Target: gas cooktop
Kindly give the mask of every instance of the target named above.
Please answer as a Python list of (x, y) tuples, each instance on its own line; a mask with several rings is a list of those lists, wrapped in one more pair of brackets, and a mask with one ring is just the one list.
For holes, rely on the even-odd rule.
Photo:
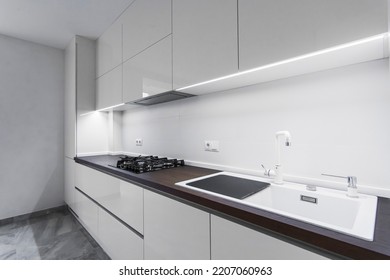
[(117, 165), (116, 167), (121, 169), (130, 171), (136, 173), (141, 173), (159, 170), (165, 169), (172, 168), (185, 165), (184, 160), (172, 159), (166, 157), (150, 156), (139, 156), (133, 157), (127, 156), (123, 156), (117, 161)]

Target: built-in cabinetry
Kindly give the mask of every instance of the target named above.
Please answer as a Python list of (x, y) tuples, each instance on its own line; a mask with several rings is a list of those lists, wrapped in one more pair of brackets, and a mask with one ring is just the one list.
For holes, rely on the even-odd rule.
[(77, 164), (76, 173), (76, 186), (106, 209), (140, 233), (143, 234), (143, 189), (137, 186), (114, 177), (85, 166)]
[[(341, 1), (301, 0), (294, 1), (284, 0), (266, 1), (248, 0), (136, 0), (128, 8), (97, 41), (97, 109), (128, 102), (173, 89), (178, 89), (264, 65), (269, 64), (382, 33), (388, 31), (387, 0), (377, 0), (374, 5), (371, 0)], [(189, 91), (189, 93), (200, 94), (229, 88), (229, 81), (226, 86), (209, 90)], [(270, 78), (259, 78), (259, 82), (286, 77), (272, 74)], [(250, 80), (247, 85), (257, 82)]]
[(371, 1), (373, 0), (339, 1), (307, 0), (298, 0), (294, 1), (284, 0), (263, 1), (253, 0), (238, 0), (239, 36), (239, 70), (244, 70), (294, 57), (371, 36), (387, 32), (387, 0)]
[(72, 209), (74, 208), (75, 200), (75, 190), (74, 188), (75, 184), (74, 179), (75, 181), (75, 164), (74, 160), (67, 157), (65, 157), (65, 162), (64, 169), (65, 167), (64, 174), (64, 200), (68, 206)]
[(122, 35), (122, 25), (121, 21), (117, 20), (96, 40), (96, 109), (101, 109), (122, 103)]
[(156, 193), (146, 190), (145, 189), (144, 194), (144, 254), (145, 259), (210, 259), (210, 214), (198, 209)]
[(258, 231), (256, 231), (215, 215), (211, 215), (211, 259), (219, 260), (226, 259), (235, 259), (239, 260), (252, 259), (258, 259), (256, 260), (267, 259), (326, 259), (325, 257), (307, 250)]
[(138, 260), (143, 259), (143, 239), (137, 235), (132, 232), (130, 232), (128, 227), (124, 224), (118, 221), (115, 217), (111, 215), (106, 211), (99, 207), (98, 217), (99, 217), (98, 237), (101, 245), (109, 256), (113, 259), (125, 260)]
[(108, 254), (111, 258), (118, 259), (264, 259), (325, 259), (325, 257), (272, 233), (255, 230), (210, 213), (160, 193), (144, 189), (135, 185), (81, 164), (75, 164), (76, 187), (74, 212), (78, 215), (82, 223)]
[(121, 21), (117, 20), (96, 40), (96, 78), (98, 78), (110, 71), (122, 63), (122, 25)]
[(127, 61), (123, 65), (123, 102), (130, 102), (146, 97), (172, 90), (172, 43), (171, 36), (168, 36)]
[(96, 109), (101, 109), (137, 100), (143, 97), (172, 90), (172, 38), (170, 34), (172, 33), (171, 0), (136, 0), (129, 7), (97, 41), (96, 102)]
[(176, 89), (229, 74), (234, 73), (238, 71), (237, 17), (237, 0), (173, 0), (173, 78), (174, 88)]
[(75, 212), (86, 227), (93, 230), (92, 234), (112, 259), (143, 259), (143, 189), (134, 185), (80, 164), (76, 164), (75, 172), (76, 202)]
[(122, 103), (122, 65), (119, 65), (110, 71), (106, 73), (100, 77), (96, 79), (96, 109), (101, 109), (116, 105)]
[(171, 0), (136, 0), (123, 14), (120, 19), (123, 25), (123, 61), (126, 61), (170, 34), (171, 34)]
[(76, 135), (77, 127), (77, 119), (81, 114), (95, 110), (95, 84), (94, 80), (95, 72), (95, 41), (78, 36), (75, 36), (71, 41), (65, 51), (65, 87), (64, 110), (65, 114), (64, 133), (65, 145), (64, 149), (65, 157), (65, 169), (64, 200), (70, 208), (73, 208), (75, 199), (74, 186), (74, 166), (75, 164), (73, 159), (77, 153), (77, 139)]
[(81, 192), (75, 189), (75, 202), (73, 210), (81, 221), (90, 234), (96, 239), (98, 239), (98, 213), (99, 209), (97, 205), (91, 200)]

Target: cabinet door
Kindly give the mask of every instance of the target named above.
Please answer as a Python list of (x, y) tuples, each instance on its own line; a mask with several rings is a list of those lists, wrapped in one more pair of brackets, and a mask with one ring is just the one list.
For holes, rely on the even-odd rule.
[(98, 206), (92, 201), (82, 193), (76, 189), (75, 192), (75, 198), (74, 211), (78, 216), (81, 221), (88, 231), (94, 238), (98, 238)]
[(116, 105), (122, 103), (122, 64), (97, 79), (96, 82), (96, 109), (101, 109)]
[(120, 180), (119, 187), (117, 184), (108, 186), (105, 186), (105, 191), (100, 194), (96, 199), (100, 204), (124, 222), (131, 227), (137, 231), (142, 234), (143, 232), (143, 188), (137, 186), (133, 184)]
[(240, 70), (244, 70), (297, 56), (382, 33), (387, 31), (387, 0), (374, 1), (370, 0), (297, 0), (293, 1), (287, 0), (239, 0), (239, 66)]
[(144, 190), (144, 255), (145, 259), (210, 259), (210, 245), (209, 222), (210, 215), (205, 212), (150, 191)]
[(309, 251), (265, 234), (240, 225), (214, 215), (211, 215), (211, 259), (219, 260), (226, 259), (238, 259), (242, 260), (249, 259), (302, 259), (327, 259), (322, 256)]
[(75, 163), (73, 159), (65, 158), (65, 166), (64, 195), (64, 200), (67, 205), (71, 208), (73, 209), (74, 208), (75, 198)]
[(172, 90), (172, 53), (171, 36), (169, 36), (127, 61), (123, 65), (123, 98), (124, 102), (130, 102), (145, 97)]
[(74, 37), (71, 42), (67, 47), (65, 51), (65, 87), (64, 110), (64, 135), (65, 145), (64, 152), (66, 157), (71, 158), (75, 157), (76, 153), (76, 91), (76, 43)]
[(96, 42), (93, 40), (87, 39), (80, 36), (76, 36), (76, 47), (77, 53), (76, 60), (77, 78), (76, 87), (77, 107), (77, 115), (93, 111), (96, 105), (95, 99), (96, 85), (95, 81), (96, 63)]
[(124, 13), (121, 17), (121, 20), (123, 24), (123, 62), (134, 56), (171, 33), (171, 0), (138, 0), (133, 3)]
[(237, 26), (237, 0), (173, 0), (173, 74), (174, 88), (179, 88), (237, 72), (238, 67)]
[(122, 63), (122, 24), (118, 19), (97, 39), (96, 52), (96, 77), (99, 77), (116, 67)]
[(104, 210), (99, 207), (99, 238), (100, 244), (107, 253), (112, 259), (123, 260), (143, 260), (143, 239), (137, 235), (124, 225), (118, 221)]
[(140, 233), (143, 234), (143, 189), (137, 186), (101, 172), (85, 166), (78, 164), (76, 166), (76, 186), (128, 225)]

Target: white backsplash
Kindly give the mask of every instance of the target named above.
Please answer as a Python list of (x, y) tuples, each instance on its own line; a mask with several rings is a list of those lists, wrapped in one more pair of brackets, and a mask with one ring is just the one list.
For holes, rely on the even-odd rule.
[[(282, 159), (285, 173), (293, 176), (327, 180), (320, 173), (326, 173), (357, 176), (359, 185), (365, 185), (390, 190), (390, 178), (385, 171), (390, 170), (389, 144), (390, 140), (390, 129), (388, 128), (390, 95), (388, 60), (384, 59), (312, 74), (295, 77), (243, 88), (196, 97), (184, 100), (147, 107), (140, 107), (123, 112), (122, 127), (122, 149), (126, 152), (183, 158), (189, 161), (206, 163), (238, 168), (245, 170), (261, 170), (261, 163), (272, 169), (275, 161), (274, 139), (276, 130), (289, 130), (292, 135), (292, 147), (282, 147)], [(204, 152), (204, 140), (218, 140), (220, 152)], [(138, 148), (135, 144), (135, 138), (143, 138), (143, 146)]]

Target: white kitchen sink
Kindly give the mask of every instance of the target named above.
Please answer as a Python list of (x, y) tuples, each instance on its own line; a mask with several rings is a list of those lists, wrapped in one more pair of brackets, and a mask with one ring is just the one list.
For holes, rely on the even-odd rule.
[[(316, 191), (311, 191), (307, 190), (305, 185), (285, 182), (283, 185), (272, 184), (270, 180), (253, 176), (238, 174), (227, 172), (218, 173), (189, 180), (177, 183), (177, 185), (207, 193), (216, 196), (235, 201), (247, 205), (302, 221), (339, 232), (366, 240), (372, 241), (374, 236), (377, 204), (377, 197), (371, 195), (359, 194), (359, 198), (351, 198), (346, 195), (346, 191), (342, 191), (317, 187)], [(202, 180), (221, 175), (224, 175), (236, 180), (235, 178), (240, 178), (254, 182), (269, 182), (270, 186), (246, 197), (242, 199), (235, 198), (188, 185), (195, 183), (201, 186)]]

